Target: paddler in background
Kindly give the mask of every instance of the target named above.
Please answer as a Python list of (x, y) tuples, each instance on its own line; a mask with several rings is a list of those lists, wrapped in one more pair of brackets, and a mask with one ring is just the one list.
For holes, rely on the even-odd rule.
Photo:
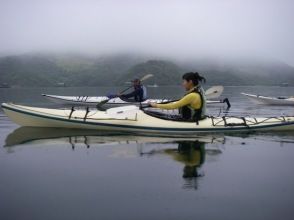
[(123, 100), (131, 102), (142, 102), (146, 100), (147, 98), (147, 91), (145, 86), (141, 83), (140, 79), (137, 78), (132, 81), (133, 87), (134, 90), (131, 92), (127, 94), (123, 94), (119, 93), (116, 95), (108, 95), (108, 98), (113, 98), (118, 97), (122, 99)]
[(170, 110), (173, 109), (178, 109), (183, 119), (187, 121), (194, 121), (198, 122), (200, 120), (205, 118), (206, 110), (206, 101), (204, 91), (199, 83), (207, 81), (204, 77), (200, 76), (198, 72), (190, 72), (186, 73), (182, 76), (183, 82), (182, 84), (186, 91), (187, 91), (185, 95), (180, 100), (173, 102), (165, 104), (149, 103), (151, 107)]

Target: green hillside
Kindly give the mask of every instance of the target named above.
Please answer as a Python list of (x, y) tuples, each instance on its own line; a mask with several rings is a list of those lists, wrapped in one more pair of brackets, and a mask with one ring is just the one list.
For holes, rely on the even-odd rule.
[(184, 63), (182, 62), (157, 59), (149, 59), (143, 56), (127, 55), (105, 56), (90, 56), (66, 54), (65, 55), (27, 54), (27, 55), (0, 57), (0, 85), (6, 83), (12, 86), (55, 86), (59, 83), (65, 83), (66, 86), (102, 86), (121, 85), (130, 80), (136, 77), (140, 77), (150, 73), (155, 75), (145, 83), (151, 84), (155, 83), (159, 85), (176, 85), (181, 83), (181, 75), (186, 72), (195, 71), (199, 72), (207, 78), (207, 83), (211, 85), (215, 84), (230, 85), (277, 85), (286, 82), (294, 86), (294, 68), (284, 63), (275, 61), (246, 60), (236, 61), (231, 61), (199, 60), (191, 60)]

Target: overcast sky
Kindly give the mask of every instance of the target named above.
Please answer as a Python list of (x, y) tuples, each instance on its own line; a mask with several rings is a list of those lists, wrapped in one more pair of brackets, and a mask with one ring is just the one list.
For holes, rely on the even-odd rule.
[(12, 54), (41, 51), (64, 52), (69, 51), (91, 53), (138, 52), (184, 57), (199, 56), (233, 56), (240, 55), (265, 56), (279, 59), (294, 66), (294, 0), (180, 0), (176, 1), (170, 0), (107, 0), (103, 1), (93, 0), (0, 0), (0, 54)]

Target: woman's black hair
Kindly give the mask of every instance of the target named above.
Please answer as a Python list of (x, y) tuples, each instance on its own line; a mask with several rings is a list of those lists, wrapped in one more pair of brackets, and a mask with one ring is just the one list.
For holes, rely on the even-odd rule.
[(204, 82), (205, 84), (206, 80), (204, 77), (200, 76), (198, 72), (187, 72), (189, 73), (185, 73), (182, 77), (182, 79), (186, 80), (187, 81), (193, 80), (192, 81), (195, 86), (199, 84), (199, 82)]

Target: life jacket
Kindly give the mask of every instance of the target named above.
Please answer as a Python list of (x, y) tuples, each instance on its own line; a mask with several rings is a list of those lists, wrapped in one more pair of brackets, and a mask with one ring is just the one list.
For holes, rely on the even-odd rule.
[(179, 109), (179, 111), (183, 119), (187, 121), (195, 121), (198, 125), (198, 121), (205, 118), (206, 102), (205, 95), (204, 97), (204, 92), (202, 88), (198, 86), (199, 87), (194, 87), (194, 89), (185, 95), (187, 95), (193, 93), (195, 93), (199, 94), (201, 101), (201, 105), (199, 109), (195, 109), (189, 105), (184, 106)]
[(134, 89), (137, 91), (138, 91), (134, 97), (135, 101), (140, 102), (145, 101), (147, 98), (147, 91), (145, 86), (141, 85), (140, 85)]

